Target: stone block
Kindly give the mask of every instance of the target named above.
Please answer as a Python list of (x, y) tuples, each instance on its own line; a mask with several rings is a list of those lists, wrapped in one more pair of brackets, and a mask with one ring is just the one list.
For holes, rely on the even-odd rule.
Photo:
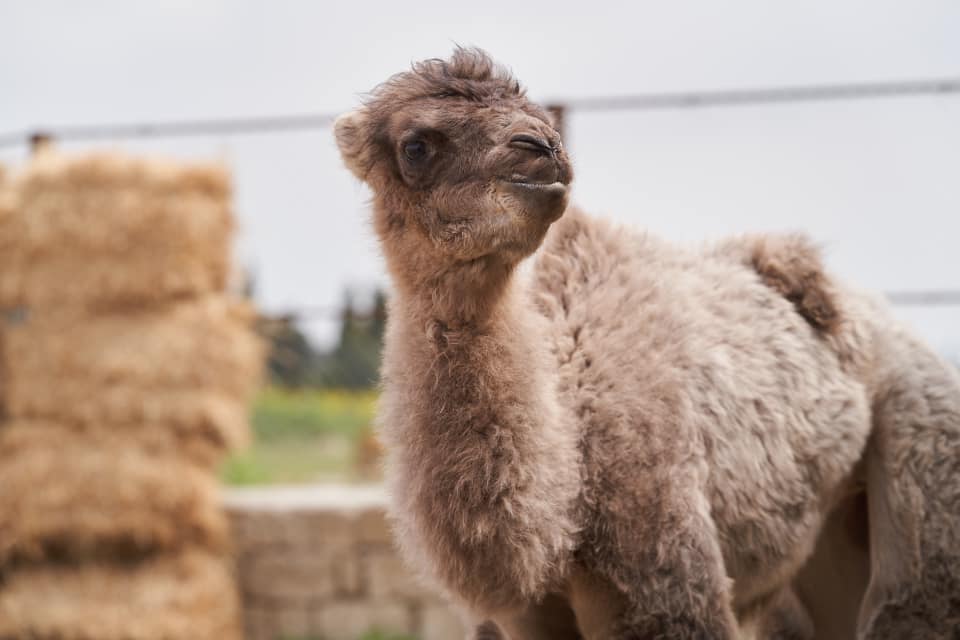
[(356, 640), (371, 630), (378, 630), (385, 633), (398, 634), (415, 632), (412, 613), (407, 605), (397, 602), (372, 602), (352, 600), (327, 602), (320, 613), (320, 635), (326, 640)]
[(391, 549), (381, 551), (369, 551), (364, 554), (363, 561), (366, 571), (367, 594), (374, 600), (400, 599), (405, 600), (421, 600), (433, 597), (431, 593), (417, 580), (412, 572)]
[(309, 607), (279, 603), (275, 603), (269, 606), (261, 605), (246, 606), (244, 613), (245, 640), (277, 640), (281, 638), (309, 638), (314, 637), (320, 632), (318, 616)]
[(467, 630), (461, 619), (450, 606), (442, 603), (435, 603), (426, 606), (423, 610), (420, 634), (420, 640), (460, 640), (467, 637)]
[(336, 595), (341, 596), (361, 596), (365, 590), (365, 586), (361, 570), (361, 561), (359, 555), (355, 552), (332, 560), (331, 567), (331, 575)]
[(332, 555), (349, 552), (356, 543), (356, 535), (353, 529), (353, 514), (335, 511), (305, 510), (289, 513), (289, 521), (285, 523), (288, 538), (293, 546), (317, 549), (323, 549), (325, 553)]
[(255, 512), (232, 509), (227, 511), (230, 521), (232, 533), (235, 541), (235, 549), (246, 551), (257, 547), (275, 545), (284, 543), (282, 535), (277, 530), (278, 515), (275, 513)]
[(358, 541), (365, 544), (389, 546), (393, 544), (392, 534), (386, 514), (383, 509), (366, 509), (357, 514), (355, 522), (355, 534)]
[(246, 559), (238, 565), (238, 572), (242, 590), (245, 597), (257, 600), (271, 601), (281, 599), (302, 603), (324, 599), (335, 594), (333, 575), (329, 561), (309, 555), (298, 554), (288, 550), (276, 553), (262, 552)]

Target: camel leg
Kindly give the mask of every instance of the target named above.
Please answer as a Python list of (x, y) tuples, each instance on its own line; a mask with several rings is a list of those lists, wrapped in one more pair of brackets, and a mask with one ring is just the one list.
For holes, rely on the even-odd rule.
[(857, 615), (870, 575), (868, 537), (867, 500), (862, 491), (843, 499), (829, 514), (819, 535), (814, 551), (793, 582), (793, 588), (811, 618), (816, 640), (848, 640), (856, 637)]
[(858, 624), (859, 638), (873, 640), (922, 638), (937, 639), (956, 638), (960, 627), (960, 376), (921, 344), (906, 342), (909, 352), (899, 357), (880, 390), (874, 409), (874, 429), (866, 457), (871, 571), (871, 579), (861, 606)]
[(487, 620), (477, 626), (468, 636), (467, 640), (510, 640), (493, 621)]
[(562, 595), (550, 594), (541, 602), (513, 615), (497, 620), (497, 624), (503, 631), (502, 635), (478, 636), (478, 640), (489, 637), (493, 640), (582, 640), (574, 615), (569, 603)]
[(626, 601), (622, 594), (608, 581), (596, 574), (578, 566), (573, 569), (569, 584), (570, 603), (575, 614), (578, 626), (584, 638), (592, 640), (615, 637), (616, 623), (622, 617), (626, 607)]
[(617, 640), (657, 638), (671, 639), (676, 638), (699, 638), (707, 639), (728, 637), (723, 634), (723, 622), (718, 625), (701, 624), (692, 620), (681, 620), (682, 612), (678, 612), (678, 618), (670, 620), (666, 619), (654, 620), (655, 615), (631, 605), (627, 597), (608, 580), (594, 572), (578, 567), (570, 581), (570, 601), (583, 637), (587, 640)]
[[(571, 599), (577, 619), (587, 640), (731, 640), (738, 637), (738, 627), (731, 604), (730, 585), (706, 499), (702, 495), (685, 496), (679, 493), (654, 505), (637, 504), (635, 509), (617, 511), (620, 516), (629, 515), (625, 520), (608, 513), (604, 525), (614, 536), (599, 539), (583, 562), (590, 572), (590, 580), (604, 588), (598, 589), (587, 581), (579, 596), (574, 588)], [(632, 537), (647, 528), (651, 544), (640, 547), (621, 543), (615, 533), (626, 530)], [(636, 515), (647, 516), (646, 520), (636, 519)]]
[[(692, 584), (682, 578), (658, 573), (633, 585), (635, 595), (642, 594), (642, 598), (631, 598), (631, 604), (615, 626), (616, 631), (602, 640), (644, 640), (648, 639), (695, 640), (732, 640), (739, 636), (738, 626), (729, 605), (729, 599), (721, 589), (710, 588), (695, 578)], [(665, 603), (668, 607), (650, 606), (651, 601)], [(668, 573), (674, 569), (665, 569)]]
[(756, 609), (742, 618), (741, 639), (760, 640), (815, 640), (813, 623), (807, 609), (790, 586), (784, 586), (756, 605)]
[(661, 538), (672, 542), (661, 544), (657, 551), (658, 557), (630, 586), (628, 596), (629, 604), (622, 619), (621, 633), (611, 637), (620, 640), (637, 640), (651, 638), (678, 640), (731, 640), (739, 636), (739, 630), (732, 607), (731, 583), (727, 575), (714, 524), (708, 513), (702, 513), (695, 508), (690, 510), (689, 520), (672, 531), (664, 531)]

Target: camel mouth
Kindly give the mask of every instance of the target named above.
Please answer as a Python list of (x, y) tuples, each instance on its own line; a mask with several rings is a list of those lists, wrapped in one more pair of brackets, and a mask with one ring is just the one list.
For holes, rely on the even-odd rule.
[(503, 189), (510, 193), (519, 205), (519, 210), (531, 217), (552, 222), (561, 216), (567, 205), (569, 189), (568, 185), (561, 181), (543, 182), (535, 182), (524, 179), (502, 180)]
[(543, 182), (535, 182), (520, 178), (516, 178), (502, 181), (511, 188), (532, 192), (539, 192), (550, 193), (560, 195), (567, 191), (568, 186), (561, 181)]
[(531, 182), (520, 180), (512, 180), (508, 183), (523, 188), (537, 189), (548, 188), (559, 188), (566, 189), (566, 185), (559, 181), (549, 182)]

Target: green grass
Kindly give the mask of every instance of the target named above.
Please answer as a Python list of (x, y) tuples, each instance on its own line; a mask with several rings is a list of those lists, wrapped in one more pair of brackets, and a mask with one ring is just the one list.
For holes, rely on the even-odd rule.
[(321, 391), (317, 390), (293, 391), (272, 388), (264, 390), (256, 400), (252, 413), (253, 443), (248, 450), (233, 455), (222, 465), (221, 476), (225, 483), (236, 485), (300, 483), (320, 481), (354, 481), (359, 479), (356, 464), (357, 444), (371, 428), (376, 402), (376, 392)]
[(306, 435), (339, 435), (354, 437), (370, 425), (375, 410), (376, 393), (368, 391), (354, 392), (350, 391), (318, 390), (292, 391), (273, 388), (262, 391), (253, 409), (253, 426), (256, 436), (263, 439), (273, 439), (285, 437), (300, 437)]

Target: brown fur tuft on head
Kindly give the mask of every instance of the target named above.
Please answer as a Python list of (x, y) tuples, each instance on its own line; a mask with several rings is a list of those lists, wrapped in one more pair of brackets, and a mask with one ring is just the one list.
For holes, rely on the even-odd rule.
[(523, 96), (525, 91), (518, 81), (506, 67), (498, 64), (485, 52), (477, 48), (457, 47), (449, 60), (436, 58), (415, 62), (410, 71), (396, 74), (373, 90), (367, 103), (368, 107), (374, 108), (381, 102), (402, 102), (423, 97), (448, 97), (457, 96), (477, 101)]
[(387, 127), (391, 113), (421, 99), (461, 98), (476, 102), (525, 98), (525, 90), (508, 69), (498, 64), (485, 52), (478, 48), (457, 47), (449, 60), (434, 58), (413, 63), (410, 70), (396, 74), (372, 90), (368, 95), (362, 107), (337, 119), (334, 126), (335, 136), (346, 164), (359, 179), (365, 180), (375, 158), (371, 146), (384, 144), (388, 135)]

